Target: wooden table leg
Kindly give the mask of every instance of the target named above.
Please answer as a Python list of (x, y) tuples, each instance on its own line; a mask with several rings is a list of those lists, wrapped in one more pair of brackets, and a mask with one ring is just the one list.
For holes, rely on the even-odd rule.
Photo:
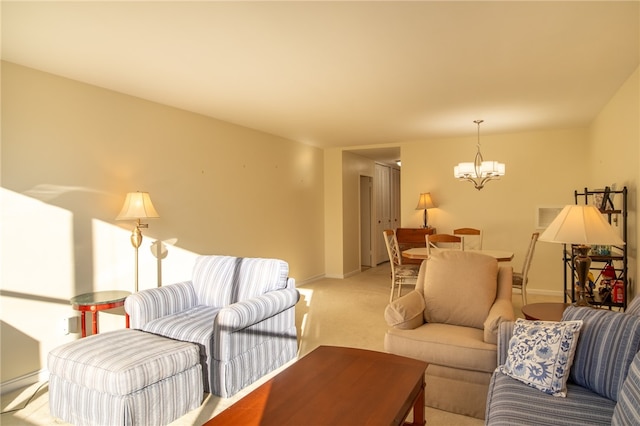
[(86, 323), (86, 311), (82, 311), (80, 312), (81, 318), (81, 335), (82, 337), (86, 337), (87, 336)]
[(411, 423), (405, 422), (404, 426), (423, 426), (426, 424), (425, 415), (425, 385), (424, 383), (414, 403), (413, 410), (413, 420)]
[(98, 334), (98, 313), (97, 311), (93, 311), (91, 312), (92, 316), (92, 333), (95, 334), (93, 335)]
[(126, 328), (130, 328), (130, 319), (129, 314), (125, 312), (125, 322)]

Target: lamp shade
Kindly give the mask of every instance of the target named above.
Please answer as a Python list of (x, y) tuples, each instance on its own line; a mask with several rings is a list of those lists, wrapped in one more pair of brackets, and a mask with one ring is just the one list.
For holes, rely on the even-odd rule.
[(540, 236), (538, 240), (543, 241), (569, 244), (590, 245), (621, 245), (625, 244), (620, 236), (604, 218), (596, 206), (588, 205), (567, 205)]
[(420, 194), (419, 202), (415, 210), (419, 210), (432, 208), (436, 207), (431, 197), (430, 193), (424, 193)]
[(122, 209), (116, 218), (116, 220), (135, 220), (145, 218), (160, 218), (152, 203), (148, 192), (131, 192), (127, 194)]

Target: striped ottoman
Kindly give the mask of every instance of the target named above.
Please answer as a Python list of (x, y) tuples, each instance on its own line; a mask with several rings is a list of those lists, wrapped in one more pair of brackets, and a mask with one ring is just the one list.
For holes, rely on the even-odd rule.
[(169, 423), (201, 405), (203, 398), (203, 385), (199, 351), (197, 346), (191, 343), (172, 340), (137, 330), (123, 329), (92, 336), (68, 343), (54, 349), (48, 354), (49, 384), (49, 402), (52, 415), (67, 422), (79, 425), (160, 425)]

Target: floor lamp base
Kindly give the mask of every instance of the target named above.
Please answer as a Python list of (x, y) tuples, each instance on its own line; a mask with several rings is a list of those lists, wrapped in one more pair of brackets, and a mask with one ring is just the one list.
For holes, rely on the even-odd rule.
[(578, 276), (578, 297), (574, 304), (576, 306), (590, 306), (589, 302), (586, 297), (586, 289), (588, 272), (591, 264), (591, 260), (589, 256), (590, 246), (586, 245), (580, 245), (576, 247), (578, 254), (575, 256), (574, 261), (575, 268)]

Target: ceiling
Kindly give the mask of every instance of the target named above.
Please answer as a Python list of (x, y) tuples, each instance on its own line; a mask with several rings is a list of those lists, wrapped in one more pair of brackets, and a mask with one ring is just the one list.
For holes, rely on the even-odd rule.
[[(640, 10), (638, 1), (490, 2), (378, 1), (310, 2), (296, 1), (174, 2), (162, 1), (60, 2), (2, 1), (2, 59), (123, 93), (188, 110), (319, 147), (360, 147), (420, 139), (475, 135), (474, 119), (484, 119), (482, 133), (499, 133), (586, 126), (638, 66), (640, 55)], [(379, 151), (389, 157), (400, 153), (386, 148)]]

